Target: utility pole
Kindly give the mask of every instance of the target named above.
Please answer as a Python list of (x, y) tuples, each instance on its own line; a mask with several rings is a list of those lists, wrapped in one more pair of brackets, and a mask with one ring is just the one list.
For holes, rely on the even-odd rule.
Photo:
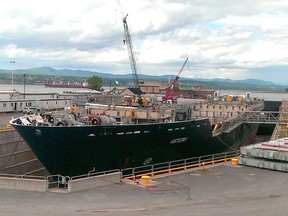
[(14, 90), (14, 79), (13, 81), (14, 77), (14, 73), (13, 64), (15, 64), (15, 63), (14, 59), (13, 61), (10, 61), (10, 63), (12, 66), (11, 65), (12, 71), (12, 79), (11, 77), (12, 81), (12, 90)]
[(26, 88), (26, 74), (24, 72), (23, 76), (24, 74), (24, 98), (25, 100)]

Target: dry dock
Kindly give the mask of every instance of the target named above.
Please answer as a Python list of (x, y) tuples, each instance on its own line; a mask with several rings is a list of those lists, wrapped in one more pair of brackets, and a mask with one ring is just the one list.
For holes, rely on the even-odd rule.
[[(104, 215), (201, 215), (274, 215), (288, 215), (287, 211), (288, 195), (287, 173), (242, 166), (236, 165), (231, 165), (231, 161), (201, 169), (188, 171), (168, 176), (153, 178), (149, 184), (145, 186), (141, 186), (137, 184), (130, 184), (126, 183), (114, 184), (108, 187), (102, 187), (74, 193), (45, 193), (0, 189), (0, 207), (1, 211), (0, 215), (43, 215)], [(181, 191), (181, 187), (171, 187), (171, 182), (177, 182), (186, 185), (190, 188), (190, 198), (189, 200), (185, 191)]]
[(167, 175), (151, 177), (150, 183), (146, 185), (141, 185), (138, 179), (136, 182), (126, 181), (119, 183), (114, 182), (110, 185), (82, 191), (67, 193), (40, 192), (0, 189), (0, 215), (19, 215), (24, 216), (43, 215), (41, 216), (52, 215), (73, 215), (123, 215), (127, 216), (132, 215), (174, 215), (195, 215), (200, 216), (221, 215), (272, 215), (288, 215), (287, 209), (288, 195), (287, 172), (282, 172), (238, 165), (233, 165), (229, 162), (193, 169)]

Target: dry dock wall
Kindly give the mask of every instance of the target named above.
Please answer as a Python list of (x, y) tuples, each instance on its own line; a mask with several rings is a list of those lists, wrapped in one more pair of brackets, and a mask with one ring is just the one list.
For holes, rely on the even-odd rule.
[(14, 129), (9, 129), (5, 130), (0, 130), (0, 173), (10, 174), (23, 175), (47, 175), (47, 172), (28, 146), (18, 134)]
[(74, 192), (91, 189), (94, 188), (101, 187), (113, 184), (118, 184), (120, 183), (122, 179), (121, 172), (117, 172), (115, 173), (105, 174), (105, 175), (89, 177), (81, 179), (77, 179), (73, 180), (73, 179), (68, 182), (68, 192)]

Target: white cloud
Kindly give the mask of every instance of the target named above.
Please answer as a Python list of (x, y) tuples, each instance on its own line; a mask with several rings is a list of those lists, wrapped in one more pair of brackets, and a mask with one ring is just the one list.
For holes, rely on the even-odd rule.
[(6, 56), (10, 58), (23, 57), (30, 56), (28, 55), (32, 53), (30, 53), (26, 50), (22, 48), (18, 48), (17, 45), (13, 44), (8, 44), (7, 46), (2, 49), (3, 54), (1, 55)]
[[(2, 68), (10, 68), (9, 62), (11, 58), (16, 59), (15, 68), (32, 67), (41, 65), (59, 68), (84, 69), (91, 69), (114, 73), (129, 73), (129, 61), (127, 52), (122, 42), (124, 33), (121, 17), (128, 13), (128, 21), (142, 74), (176, 74), (187, 56), (189, 57), (190, 67), (183, 75), (189, 77), (213, 78), (217, 77), (230, 78), (254, 78), (269, 77), (270, 72), (276, 73), (272, 69), (287, 67), (288, 29), (287, 1), (283, 0), (276, 1), (272, 0), (255, 1), (245, 0), (238, 2), (227, 0), (220, 1), (210, 0), (188, 0), (184, 1), (170, 0), (137, 0), (133, 1), (127, 0), (108, 1), (104, 0), (60, 1), (14, 0), (6, 4), (2, 4), (0, 10), (0, 62)], [(288, 78), (273, 76), (274, 81), (288, 82)], [(262, 68), (266, 75), (256, 72)]]

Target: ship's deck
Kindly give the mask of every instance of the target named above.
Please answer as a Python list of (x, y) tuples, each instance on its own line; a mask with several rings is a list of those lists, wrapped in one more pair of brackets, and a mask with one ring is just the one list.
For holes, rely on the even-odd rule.
[[(172, 175), (159, 177), (151, 179), (151, 183), (144, 187), (136, 184), (126, 183), (117, 184), (107, 187), (97, 188), (85, 191), (73, 193), (45, 193), (22, 191), (0, 189), (0, 203), (1, 215), (43, 215), (99, 215), (198, 215), (287, 215), (288, 192), (287, 173), (242, 166), (236, 165), (231, 165), (231, 162), (221, 164), (212, 166), (204, 169), (192, 170)], [(190, 199), (188, 199), (187, 193), (179, 187), (171, 187), (171, 181), (187, 185), (190, 189)]]

